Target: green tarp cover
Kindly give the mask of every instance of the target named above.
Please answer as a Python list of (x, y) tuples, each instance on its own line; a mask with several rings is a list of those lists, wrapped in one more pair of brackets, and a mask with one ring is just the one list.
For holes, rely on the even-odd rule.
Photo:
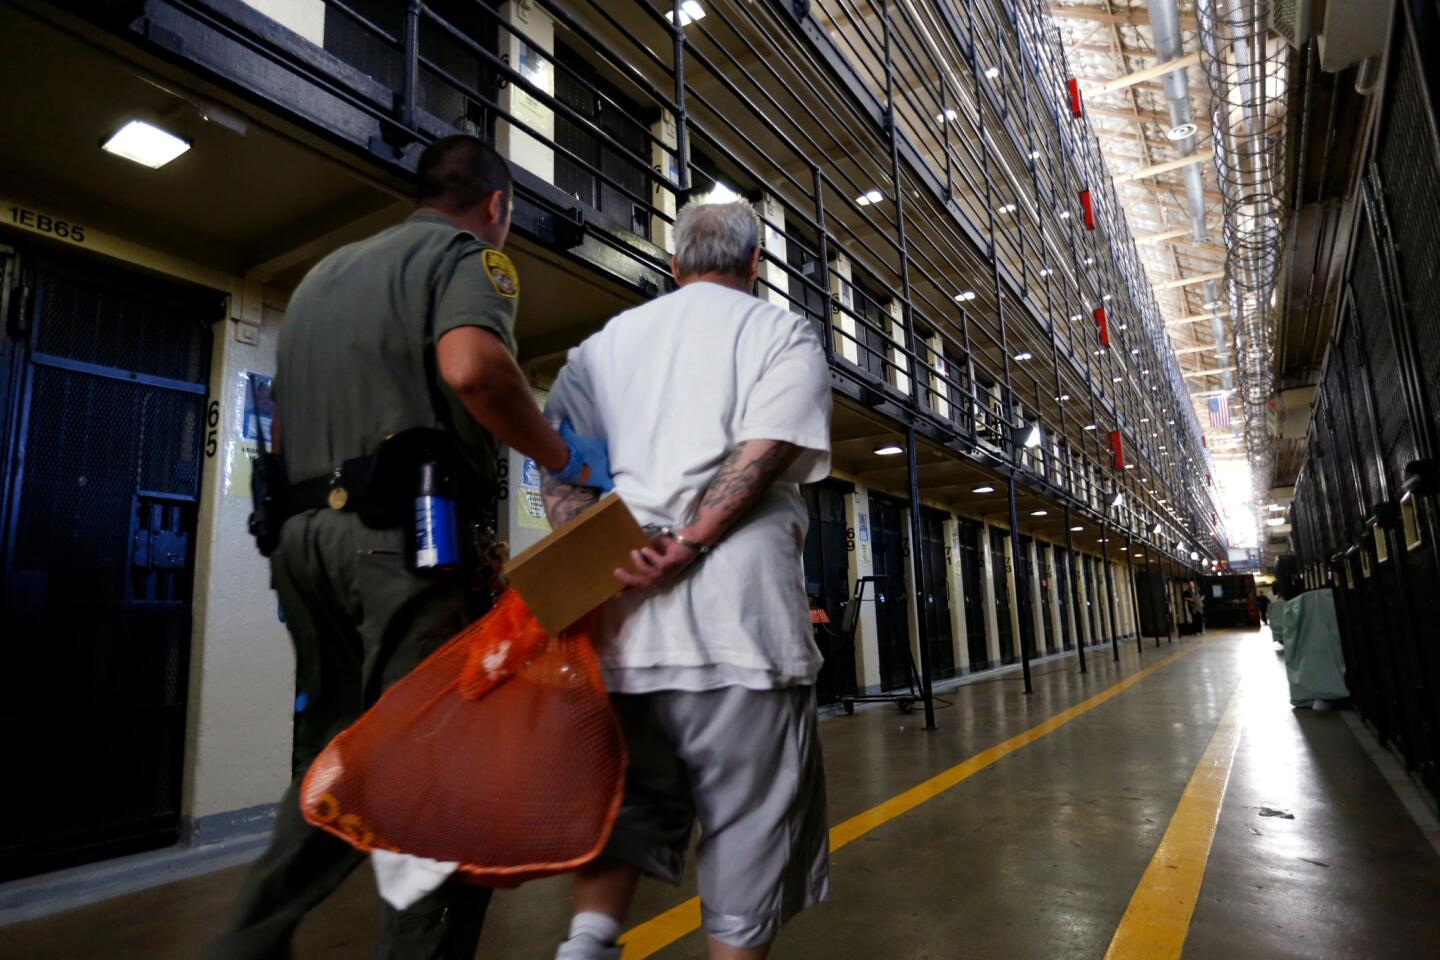
[(1307, 592), (1287, 601), (1274, 600), (1268, 612), (1275, 641), (1282, 643), (1292, 705), (1305, 705), (1314, 700), (1338, 700), (1348, 698), (1349, 692), (1344, 677), (1345, 669), (1332, 590), (1325, 588)]

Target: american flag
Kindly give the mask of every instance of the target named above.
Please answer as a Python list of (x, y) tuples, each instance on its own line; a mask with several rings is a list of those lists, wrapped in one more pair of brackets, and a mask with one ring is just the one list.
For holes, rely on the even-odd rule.
[(1221, 396), (1208, 399), (1209, 424), (1213, 427), (1221, 428), (1230, 426), (1230, 419), (1228, 401), (1228, 397)]

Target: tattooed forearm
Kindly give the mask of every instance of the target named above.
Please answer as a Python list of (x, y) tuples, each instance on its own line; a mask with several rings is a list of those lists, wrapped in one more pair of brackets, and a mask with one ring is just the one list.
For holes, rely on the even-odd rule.
[(716, 539), (748, 510), (775, 481), (778, 476), (795, 461), (801, 451), (795, 445), (773, 440), (743, 441), (725, 459), (704, 492), (691, 529), (708, 541)]
[(552, 527), (558, 528), (568, 523), (599, 500), (601, 492), (593, 488), (562, 483), (547, 474), (543, 477), (541, 491), (547, 517)]

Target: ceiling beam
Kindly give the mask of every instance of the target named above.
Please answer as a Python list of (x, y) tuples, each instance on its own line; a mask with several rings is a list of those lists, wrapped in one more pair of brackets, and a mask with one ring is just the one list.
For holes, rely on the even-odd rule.
[(1132, 86), (1136, 84), (1161, 77), (1176, 70), (1199, 65), (1199, 50), (1189, 54), (1172, 60), (1155, 63), (1150, 66), (1134, 72), (1100, 82), (1089, 81), (1082, 91), (1087, 96), (1099, 96)]
[(1219, 280), (1224, 278), (1224, 270), (1204, 274), (1200, 274), (1159, 283), (1154, 285), (1155, 290), (1165, 290), (1178, 288), (1213, 280)]
[(1213, 150), (1208, 149), (1191, 155), (1117, 174), (1113, 178), (1116, 184), (1145, 179), (1169, 172), (1198, 164), (1210, 162), (1213, 158)]
[(1164, 326), (1168, 327), (1177, 326), (1219, 318), (1223, 319), (1222, 315), (1215, 313), (1207, 313), (1203, 314), (1195, 315), (1180, 318), (1173, 321), (1167, 321)]
[(1184, 372), (1183, 376), (1187, 378), (1196, 377), (1200, 377), (1235, 372), (1238, 368), (1234, 365), (1225, 367)]
[[(1073, 6), (1063, 6), (1051, 4), (1049, 8), (1052, 16), (1058, 19), (1068, 19), (1110, 25), (1148, 25), (1150, 21), (1148, 11), (1144, 9), (1132, 9), (1121, 12), (1108, 12), (1091, 7)], [(1183, 13), (1179, 16), (1180, 26), (1184, 29), (1196, 29), (1197, 24), (1193, 14)]]

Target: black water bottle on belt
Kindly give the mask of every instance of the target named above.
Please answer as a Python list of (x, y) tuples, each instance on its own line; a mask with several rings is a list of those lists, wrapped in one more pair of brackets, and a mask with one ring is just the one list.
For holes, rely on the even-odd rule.
[(459, 567), (460, 557), (459, 524), (450, 476), (439, 463), (427, 460), (419, 465), (417, 490), (414, 499), (413, 534), (408, 558), (412, 569), (419, 574), (445, 574)]

